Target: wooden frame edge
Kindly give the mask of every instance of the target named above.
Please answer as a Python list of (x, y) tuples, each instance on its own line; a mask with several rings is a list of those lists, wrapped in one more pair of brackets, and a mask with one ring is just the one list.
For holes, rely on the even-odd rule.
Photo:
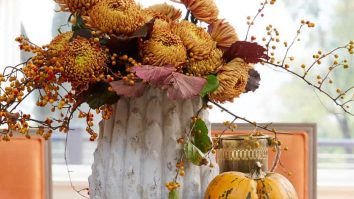
[(45, 185), (46, 191), (45, 195), (47, 199), (51, 199), (53, 198), (52, 175), (52, 165), (51, 148), (51, 140), (49, 139), (45, 142), (44, 146), (45, 148), (44, 153), (45, 151), (45, 164), (46, 180)]

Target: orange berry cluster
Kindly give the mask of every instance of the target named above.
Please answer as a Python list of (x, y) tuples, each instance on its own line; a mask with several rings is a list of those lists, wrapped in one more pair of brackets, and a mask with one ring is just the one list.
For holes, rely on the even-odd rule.
[(113, 109), (111, 105), (107, 105), (100, 107), (100, 109), (99, 109), (102, 115), (102, 119), (106, 120), (110, 119), (111, 115), (112, 115)]
[(21, 44), (19, 46), (21, 50), (28, 52), (32, 52), (36, 54), (38, 53), (39, 54), (43, 52), (43, 49), (41, 47), (34, 45), (26, 38), (22, 36), (20, 36), (15, 39), (15, 40)]
[(43, 127), (39, 127), (36, 132), (36, 134), (41, 136), (45, 139), (48, 140), (51, 136), (53, 132), (51, 129), (47, 130), (47, 132), (45, 132), (45, 128)]
[(178, 168), (179, 174), (180, 176), (184, 176), (185, 174), (184, 166), (184, 162), (182, 161), (178, 162), (176, 165), (177, 170)]
[(185, 139), (182, 137), (181, 137), (177, 139), (177, 143), (180, 144), (184, 144), (185, 143)]
[(136, 76), (134, 73), (129, 73), (129, 74), (123, 77), (122, 79), (127, 85), (131, 85), (131, 86), (135, 84)]
[(181, 186), (180, 185), (178, 182), (174, 182), (173, 181), (169, 182), (165, 184), (166, 188), (170, 191), (177, 189)]
[(80, 110), (78, 118), (79, 117), (80, 118), (85, 118), (86, 120), (87, 126), (86, 128), (86, 132), (90, 134), (91, 135), (90, 137), (90, 141), (94, 141), (98, 136), (98, 134), (92, 129), (94, 117), (94, 113), (93, 115), (90, 111), (87, 113), (85, 113), (81, 111)]
[[(7, 77), (8, 81), (10, 84), (4, 88), (4, 89), (1, 95), (0, 96), (0, 103), (4, 104), (6, 106), (10, 107), (13, 103), (17, 102), (21, 102), (25, 94), (25, 90), (26, 88), (24, 84), (24, 79), (19, 80), (14, 76), (9, 76), (11, 77)], [(0, 85), (3, 85), (2, 81), (3, 82), (7, 81), (6, 80), (3, 74), (0, 74)]]
[(315, 27), (315, 23), (309, 21), (301, 20), (301, 24), (305, 25), (305, 24), (310, 28), (314, 28)]
[[(134, 58), (130, 57), (127, 55), (118, 56), (114, 53), (112, 57), (111, 58), (112, 60), (116, 60), (124, 62), (125, 69), (128, 73), (127, 75), (122, 77), (122, 80), (128, 85), (129, 85), (133, 86), (138, 78), (137, 77), (135, 74), (130, 72), (131, 71), (131, 67), (136, 66), (141, 66), (141, 63), (137, 62)], [(115, 62), (117, 61), (112, 61), (112, 66)]]
[[(34, 54), (33, 57), (24, 63), (13, 67), (6, 67), (4, 74), (0, 74), (0, 83), (1, 87), (0, 96), (0, 102), (2, 105), (0, 112), (0, 125), (8, 125), (0, 133), (1, 138), (7, 142), (15, 131), (20, 132), (28, 138), (30, 138), (29, 129), (36, 129), (36, 134), (40, 135), (47, 139), (51, 136), (52, 132), (57, 129), (61, 132), (67, 132), (69, 129), (69, 124), (74, 111), (76, 111), (78, 104), (76, 97), (77, 89), (73, 84), (71, 90), (66, 88), (63, 84), (69, 80), (64, 76), (65, 70), (61, 60), (61, 53), (58, 51), (53, 51), (53, 49), (61, 49), (51, 45), (59, 45), (54, 43), (40, 47), (33, 44), (25, 37), (21, 36), (15, 39), (19, 44), (20, 49)], [(60, 115), (58, 118), (48, 118), (44, 120), (33, 120), (30, 115), (16, 113), (16, 109), (25, 97), (36, 91), (39, 95), (36, 105), (39, 107), (49, 107), (52, 112), (59, 111)], [(90, 140), (95, 140), (97, 135), (91, 128), (93, 125), (93, 113), (88, 113), (84, 115), (80, 111), (79, 118), (85, 116), (87, 124), (87, 132), (91, 135)], [(112, 106), (103, 106), (98, 109), (101, 114), (103, 119), (109, 119), (112, 113)], [(113, 81), (114, 79), (109, 75), (102, 74), (98, 76), (97, 81)], [(128, 57), (126, 62), (131, 62), (132, 65), (138, 65), (136, 61)], [(30, 126), (28, 122), (33, 122), (38, 124), (38, 126)], [(119, 59), (125, 59), (124, 56)]]
[(227, 127), (232, 131), (236, 130), (237, 129), (237, 125), (233, 123), (232, 123), (229, 121), (225, 121), (224, 120), (223, 125)]
[(351, 54), (353, 54), (354, 52), (354, 41), (350, 41), (347, 48), (348, 48), (348, 52)]

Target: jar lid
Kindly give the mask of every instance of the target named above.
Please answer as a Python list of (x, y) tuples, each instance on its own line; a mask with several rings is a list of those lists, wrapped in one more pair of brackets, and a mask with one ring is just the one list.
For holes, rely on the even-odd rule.
[[(220, 139), (221, 140), (250, 140), (250, 135), (222, 135)], [(266, 139), (270, 137), (267, 135), (251, 135), (252, 139)]]

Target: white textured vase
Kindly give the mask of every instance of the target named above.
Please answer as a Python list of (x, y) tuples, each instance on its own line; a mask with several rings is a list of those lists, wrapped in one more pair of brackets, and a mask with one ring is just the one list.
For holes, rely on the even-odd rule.
[[(114, 107), (111, 119), (101, 123), (100, 134), (97, 148), (94, 154), (94, 162), (92, 166), (92, 174), (89, 178), (90, 190), (90, 199), (159, 199), (168, 197), (168, 191), (165, 187), (165, 183), (173, 180), (174, 176), (176, 175), (175, 166), (179, 156), (179, 152), (182, 146), (176, 142), (190, 127), (190, 118), (194, 116), (201, 105), (201, 99), (172, 101), (166, 97), (166, 93), (157, 89), (149, 88), (141, 98), (121, 98)], [(185, 165), (185, 171), (186, 175), (178, 180), (181, 184), (179, 191), (181, 199), (196, 199), (201, 198), (209, 183), (218, 173), (218, 168), (210, 168), (207, 166), (198, 167), (189, 163)], [(201, 117), (203, 117), (207, 123), (209, 130), (210, 128), (207, 118), (207, 112), (202, 112)], [(210, 160), (216, 165), (214, 156)]]

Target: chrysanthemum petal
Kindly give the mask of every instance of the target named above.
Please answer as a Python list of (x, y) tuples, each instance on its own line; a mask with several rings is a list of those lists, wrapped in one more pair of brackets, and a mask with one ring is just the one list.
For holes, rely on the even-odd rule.
[(60, 57), (60, 64), (64, 67), (63, 76), (67, 81), (71, 82), (72, 86), (75, 88), (81, 85), (86, 85), (90, 83), (95, 82), (98, 77), (105, 69), (106, 63), (108, 57), (104, 50), (100, 46), (97, 42), (91, 41), (85, 38), (77, 37), (66, 46), (62, 53)]
[(194, 61), (189, 62), (187, 65), (188, 71), (194, 75), (197, 76), (204, 76), (210, 74), (216, 73), (217, 70), (221, 67), (223, 63), (222, 56), (223, 54), (221, 50), (216, 48), (210, 53), (210, 54), (208, 58), (206, 59)]
[(113, 34), (124, 35), (128, 35), (132, 33), (147, 22), (146, 16), (144, 16), (144, 11), (132, 0), (103, 0), (105, 1), (100, 1), (88, 12), (88, 16), (83, 17), (87, 26), (94, 29), (97, 29), (106, 33)]
[(156, 4), (145, 9), (148, 11), (165, 16), (168, 20), (169, 19), (173, 21), (177, 20), (181, 17), (182, 13), (181, 10), (178, 9), (172, 6), (167, 4), (168, 3), (165, 3), (161, 4)]
[(72, 31), (68, 31), (68, 32), (63, 33), (56, 36), (51, 42), (48, 46), (48, 51), (50, 56), (56, 56), (61, 52), (63, 51), (65, 47), (69, 42), (73, 35), (73, 33)]
[(144, 64), (154, 65), (156, 66), (173, 65), (177, 67), (184, 63), (187, 58), (187, 52), (185, 48), (181, 39), (176, 35), (172, 33), (169, 29), (165, 28), (159, 28), (156, 30), (154, 24), (154, 30), (151, 38), (144, 42), (142, 50), (143, 54), (143, 60)]
[(234, 98), (239, 97), (245, 90), (247, 84), (248, 78), (248, 72), (251, 66), (239, 58), (236, 58), (231, 61), (223, 66), (222, 67), (217, 75), (220, 84), (219, 85), (218, 89), (209, 95), (210, 99), (219, 102), (233, 101)]
[(232, 44), (238, 40), (238, 38), (234, 28), (227, 22), (226, 22), (223, 20), (218, 20), (209, 25), (208, 30), (209, 33), (213, 39), (213, 40), (217, 42), (217, 46), (221, 48), (227, 48), (231, 46)]
[(214, 0), (180, 0), (178, 1), (174, 0), (174, 2), (179, 2), (184, 4), (187, 8), (189, 10), (192, 12), (193, 16), (200, 20), (210, 24), (211, 23), (217, 20), (217, 19), (219, 12)]
[(176, 27), (173, 28), (176, 33), (182, 40), (184, 45), (187, 49), (190, 57), (193, 59), (197, 60), (201, 60), (207, 58), (211, 51), (215, 48), (216, 44), (212, 39), (211, 37), (203, 28), (199, 27), (192, 23), (184, 20), (180, 23), (175, 25)]
[(58, 3), (62, 11), (64, 11), (74, 13), (79, 13), (85, 15), (86, 12), (100, 0), (53, 0), (57, 3)]

